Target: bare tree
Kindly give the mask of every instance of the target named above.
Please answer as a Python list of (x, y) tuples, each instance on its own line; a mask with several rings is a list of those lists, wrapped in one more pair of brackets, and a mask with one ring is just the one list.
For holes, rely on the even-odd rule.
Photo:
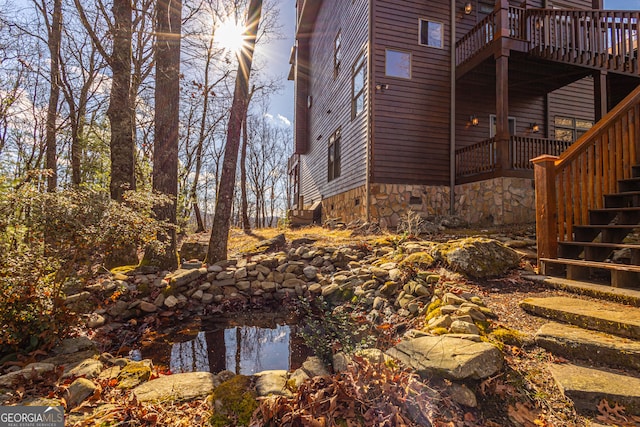
[[(182, 0), (159, 0), (156, 13), (156, 81), (155, 98), (156, 106), (162, 106), (155, 109), (155, 127), (153, 177), (153, 189), (172, 197), (173, 203), (155, 208), (157, 218), (176, 224), (176, 203), (178, 192), (178, 152), (179, 140), (178, 129), (180, 89), (180, 49)], [(175, 227), (168, 230), (168, 245), (164, 251), (164, 256), (158, 256), (157, 260), (164, 269), (175, 269), (177, 265), (177, 248)]]
[(249, 93), (249, 81), (259, 21), (261, 16), (262, 0), (250, 0), (246, 21), (246, 47), (240, 51), (238, 62), (238, 71), (236, 77), (233, 102), (230, 115), (221, 179), (214, 216), (207, 257), (208, 262), (215, 262), (227, 258), (228, 237), (235, 184), (240, 137), (243, 119), (247, 104)]

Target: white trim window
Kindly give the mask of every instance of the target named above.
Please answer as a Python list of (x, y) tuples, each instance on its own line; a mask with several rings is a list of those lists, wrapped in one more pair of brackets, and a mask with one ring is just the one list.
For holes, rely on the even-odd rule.
[(363, 53), (358, 59), (353, 66), (352, 83), (352, 120), (365, 110), (367, 74), (367, 64), (366, 57)]
[(419, 44), (422, 45), (441, 49), (444, 48), (444, 24), (440, 22), (420, 18), (419, 21)]

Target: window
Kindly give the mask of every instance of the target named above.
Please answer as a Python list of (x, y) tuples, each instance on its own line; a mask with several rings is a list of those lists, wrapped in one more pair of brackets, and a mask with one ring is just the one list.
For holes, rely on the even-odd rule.
[(385, 56), (385, 76), (396, 77), (411, 79), (411, 54), (408, 52), (396, 51), (387, 49)]
[(442, 23), (423, 19), (420, 19), (419, 24), (419, 44), (422, 45), (438, 48), (443, 48), (444, 46), (443, 40), (444, 36), (444, 27)]
[(556, 140), (572, 142), (576, 140), (590, 129), (593, 125), (593, 121), (567, 117), (556, 116), (554, 121), (555, 123), (555, 138)]
[[(492, 114), (490, 116), (490, 138), (491, 138), (495, 137), (496, 133), (497, 125), (497, 120), (496, 115)], [(509, 131), (510, 135), (515, 135), (516, 133), (516, 118), (514, 117), (510, 117), (508, 118), (509, 124)]]
[(341, 155), (340, 148), (341, 134), (341, 130), (340, 128), (329, 138), (328, 153), (328, 181), (331, 181), (336, 178), (340, 176), (341, 168), (340, 170), (341, 164), (340, 165)]
[(339, 32), (334, 40), (334, 78), (337, 77), (342, 59), (341, 44), (341, 31), (337, 31)]
[(352, 98), (352, 119), (359, 115), (363, 110), (364, 112), (366, 91), (365, 92), (367, 74), (365, 57), (363, 54), (356, 62), (353, 69)]

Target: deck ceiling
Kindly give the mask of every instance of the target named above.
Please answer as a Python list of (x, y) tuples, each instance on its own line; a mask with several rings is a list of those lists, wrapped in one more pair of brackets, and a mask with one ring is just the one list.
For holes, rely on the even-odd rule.
[[(512, 51), (509, 61), (509, 89), (526, 88), (533, 93), (543, 95), (551, 92), (575, 81), (592, 74), (593, 70), (562, 63), (543, 60), (520, 53)], [(495, 85), (495, 61), (490, 57), (461, 78), (465, 85), (484, 87), (488, 85)]]

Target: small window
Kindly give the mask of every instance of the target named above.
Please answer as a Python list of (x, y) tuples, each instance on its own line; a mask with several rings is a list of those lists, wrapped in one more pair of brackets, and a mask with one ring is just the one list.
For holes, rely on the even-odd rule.
[(411, 79), (411, 54), (407, 52), (398, 51), (387, 49), (385, 56), (385, 76), (396, 77)]
[(342, 59), (341, 44), (341, 31), (339, 31), (334, 41), (334, 78), (337, 77), (341, 63)]
[[(496, 133), (497, 125), (497, 120), (496, 115), (491, 114), (490, 117), (490, 138), (491, 138), (495, 137)], [(509, 124), (509, 131), (510, 135), (515, 135), (516, 133), (516, 118), (514, 117), (510, 117), (508, 118)]]
[(442, 23), (423, 19), (420, 19), (419, 24), (419, 44), (421, 45), (433, 47), (438, 48), (444, 48), (444, 41), (443, 43), (444, 36), (444, 27)]
[(328, 153), (328, 181), (331, 181), (340, 176), (341, 170), (341, 152), (340, 148), (341, 136), (341, 129), (339, 129), (329, 138)]
[(367, 69), (366, 68), (366, 58), (363, 54), (356, 62), (353, 69), (353, 80), (352, 85), (353, 89), (352, 94), (352, 119), (359, 115), (363, 111), (365, 106)]
[(554, 121), (555, 125), (555, 139), (562, 141), (572, 142), (576, 140), (590, 129), (593, 125), (593, 121), (568, 117), (556, 116)]

